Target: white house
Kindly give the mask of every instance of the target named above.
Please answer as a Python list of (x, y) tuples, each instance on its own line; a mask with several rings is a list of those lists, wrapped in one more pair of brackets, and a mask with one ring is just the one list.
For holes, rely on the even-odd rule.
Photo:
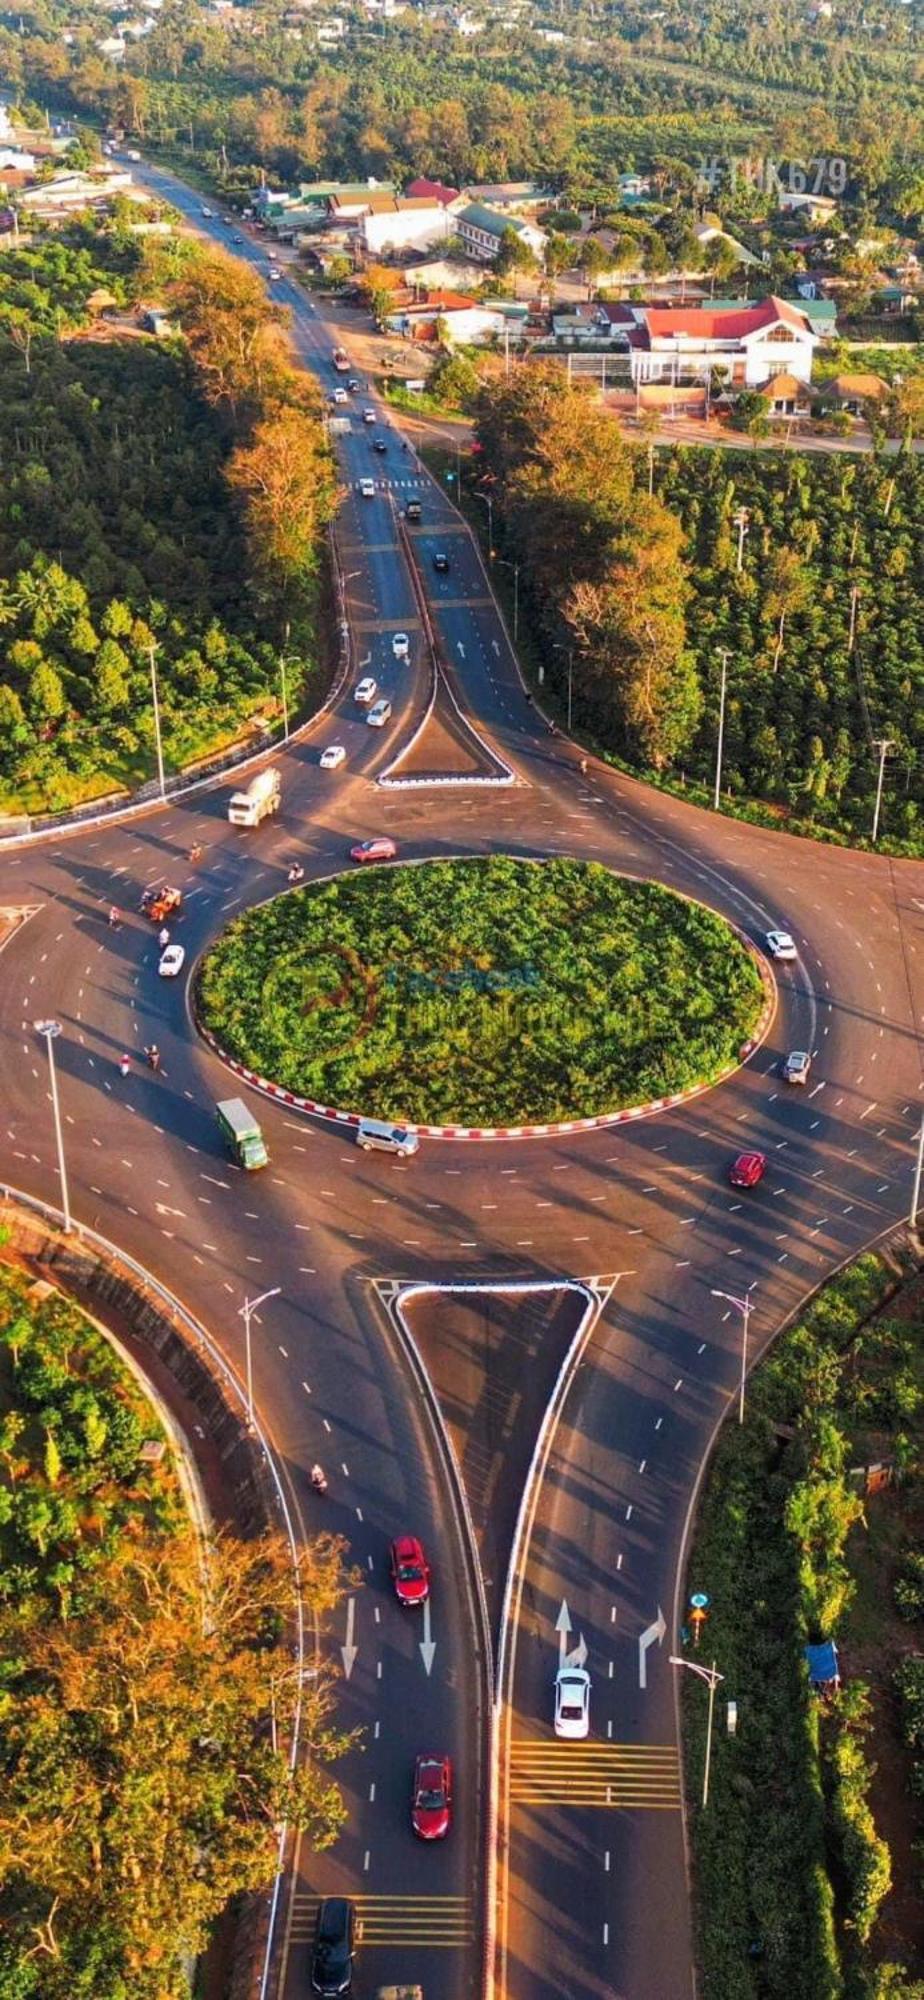
[(542, 256), (547, 239), (546, 231), (513, 215), (501, 213), (483, 204), (472, 202), (461, 208), (455, 216), (455, 231), (461, 239), (466, 254), (482, 263), (493, 262), (498, 256), (505, 233), (511, 229), (538, 259)]
[(0, 101), (0, 140), (10, 140), (13, 136), (13, 126), (10, 118), (8, 105), (4, 101)]
[(368, 198), (365, 212), (359, 220), (359, 236), (366, 254), (372, 257), (407, 247), (424, 248), (447, 241), (454, 232), (455, 224), (451, 211), (442, 204), (424, 197), (401, 197), (390, 195), (375, 195)]
[(751, 305), (717, 310), (709, 307), (636, 307), (637, 329), (629, 335), (632, 380), (637, 383), (705, 380), (712, 370), (721, 368), (733, 389), (759, 388), (784, 372), (805, 385), (811, 380), (813, 356), (818, 339), (805, 313), (794, 302), (771, 297)]
[(503, 333), (508, 322), (501, 306), (485, 306), (462, 295), (449, 292), (432, 292), (425, 302), (400, 307), (388, 316), (386, 324), (391, 331), (422, 342), (433, 342), (438, 324), (448, 346), (478, 344)]
[(814, 224), (832, 223), (838, 213), (838, 203), (833, 197), (792, 189), (781, 189), (778, 198), (778, 209), (781, 214), (801, 215)]
[(0, 169), (12, 169), (24, 172), (34, 172), (38, 163), (35, 155), (13, 146), (0, 144)]

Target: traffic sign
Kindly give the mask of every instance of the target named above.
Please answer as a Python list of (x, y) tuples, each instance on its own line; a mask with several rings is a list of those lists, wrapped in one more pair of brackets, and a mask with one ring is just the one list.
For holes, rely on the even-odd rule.
[(691, 1607), (696, 1610), (703, 1611), (707, 1609), (710, 1603), (710, 1599), (708, 1595), (701, 1592), (691, 1594), (689, 1601)]

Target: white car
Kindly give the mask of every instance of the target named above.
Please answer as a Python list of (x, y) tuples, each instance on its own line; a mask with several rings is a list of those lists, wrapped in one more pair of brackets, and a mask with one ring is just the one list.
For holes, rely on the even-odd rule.
[(400, 632), (393, 634), (392, 647), (395, 658), (406, 660), (409, 656), (409, 642), (408, 637), (405, 633)]
[(284, 275), (281, 269), (275, 267), (270, 269), (269, 274), (269, 278), (271, 282), (277, 282), (282, 280)]
[(577, 1740), (587, 1738), (589, 1731), (590, 1674), (582, 1667), (564, 1665), (558, 1671), (555, 1681), (555, 1699), (554, 1730), (557, 1737)]
[(784, 1062), (782, 1072), (784, 1080), (791, 1085), (804, 1086), (807, 1082), (811, 1069), (812, 1062), (811, 1053), (807, 1051), (796, 1050), (789, 1053)]
[(794, 961), (797, 957), (796, 945), (791, 935), (781, 931), (772, 931), (766, 934), (767, 948), (774, 959), (784, 961)]
[(181, 945), (171, 944), (163, 951), (159, 961), (158, 971), (160, 976), (164, 978), (173, 978), (178, 977), (182, 970), (185, 962), (185, 950)]
[(374, 498), (376, 490), (374, 480), (369, 477), (363, 477), (360, 481), (360, 492), (362, 497), (367, 498)]
[(392, 712), (391, 703), (386, 699), (379, 699), (370, 710), (367, 715), (367, 724), (379, 728), (384, 727), (391, 716)]
[(204, 219), (213, 219), (214, 212), (210, 207), (202, 205), (201, 210), (201, 214)]
[(337, 769), (345, 762), (346, 756), (345, 748), (341, 745), (337, 744), (326, 747), (320, 758), (320, 768), (327, 770)]
[(354, 691), (354, 701), (363, 705), (372, 704), (378, 692), (376, 680), (370, 676), (366, 676), (358, 683)]
[(338, 405), (345, 405), (348, 401), (348, 392), (340, 386), (334, 391), (333, 398), (334, 403)]
[(366, 407), (362, 413), (363, 422), (368, 425), (374, 425), (376, 421), (376, 413), (374, 409)]

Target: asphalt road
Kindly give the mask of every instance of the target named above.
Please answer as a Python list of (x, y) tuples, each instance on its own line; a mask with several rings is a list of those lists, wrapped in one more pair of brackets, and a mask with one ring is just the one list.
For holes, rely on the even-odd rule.
[[(339, 448), (346, 495), (338, 541), (347, 577), (355, 663), (400, 699), (382, 738), (357, 718), (349, 693), (309, 739), (275, 758), (285, 787), (281, 817), (251, 834), (230, 829), (223, 815), (230, 784), (124, 824), (0, 852), (0, 899), (35, 911), (6, 947), (0, 1007), (9, 1181), (53, 1201), (58, 1196), (44, 1058), (34, 1021), (55, 1012), (64, 1030), (56, 1045), (74, 1213), (142, 1260), (203, 1318), (241, 1369), (243, 1296), (282, 1285), (255, 1322), (255, 1392), (307, 1527), (341, 1528), (369, 1579), (353, 1612), (357, 1658), (344, 1693), (344, 1720), (365, 1726), (365, 1749), (348, 1763), (349, 1831), (333, 1855), (299, 1869), (286, 1913), (285, 1994), (304, 1991), (312, 1899), (333, 1887), (357, 1894), (365, 1926), (355, 1990), (365, 1996), (387, 1979), (420, 1979), (429, 2000), (480, 1991), (484, 1727), (467, 1570), (432, 1428), (377, 1293), (383, 1281), (601, 1279), (603, 1307), (563, 1406), (516, 1581), (500, 1771), (499, 1992), (532, 2000), (687, 2000), (692, 1981), (671, 1668), (678, 1559), (697, 1468), (738, 1375), (739, 1319), (711, 1290), (756, 1287), (751, 1341), (757, 1350), (824, 1275), (906, 1211), (923, 1089), (924, 867), (826, 848), (722, 820), (596, 768), (583, 780), (576, 750), (546, 734), (526, 699), (476, 551), (444, 496), (394, 438), (366, 502), (354, 490), (374, 461), (363, 426)], [(408, 1164), (358, 1153), (347, 1134), (262, 1103), (271, 1168), (248, 1182), (222, 1156), (211, 1113), (229, 1078), (190, 1027), (183, 987), (157, 980), (154, 936), (135, 910), (144, 884), (166, 877), (188, 892), (177, 936), (193, 959), (234, 912), (284, 888), (286, 862), (298, 850), (313, 877), (340, 867), (352, 837), (390, 831), (406, 856), (484, 851), (587, 856), (702, 898), (757, 938), (778, 924), (795, 933), (799, 962), (779, 968), (779, 1012), (764, 1049), (727, 1084), (684, 1107), (606, 1132), (489, 1145), (431, 1142)], [(422, 632), (392, 513), (413, 491), (424, 508), (414, 541), (453, 684), (521, 781), (507, 790), (382, 791), (374, 783), (421, 713), (428, 678)], [(457, 1825), (443, 1849), (422, 1850), (408, 1828), (408, 1792), (414, 1752), (446, 1747), (456, 1758)], [(434, 1562), (434, 1670), (425, 1673), (418, 1622), (390, 1598), (385, 1571), (388, 1537), (407, 1528), (423, 1534)], [(588, 1746), (554, 1745), (550, 1721), (562, 1599), (593, 1678)], [(283, 282), (302, 358), (333, 384), (322, 317)], [(745, 1144), (770, 1154), (768, 1177), (749, 1195), (728, 1188), (728, 1158)], [(164, 1074), (119, 1076), (118, 1058), (155, 1038), (164, 1053)], [(786, 1089), (779, 1060), (798, 1045), (815, 1052), (807, 1090)], [(520, 1491), (530, 1447), (515, 1424), (503, 1479)], [(340, 773), (317, 769), (318, 749), (336, 739), (349, 751)], [(311, 1496), (305, 1471), (319, 1457), (331, 1475), (327, 1501)], [(647, 1648), (641, 1686), (639, 1641), (663, 1610), (667, 1634)], [(395, 628), (413, 640), (407, 669), (388, 655)], [(432, 552), (452, 544), (449, 577), (432, 572)], [(490, 1406), (474, 1402), (472, 1448)], [(110, 902), (127, 912), (119, 931), (105, 923)], [(196, 870), (186, 860), (194, 839), (206, 849)]]

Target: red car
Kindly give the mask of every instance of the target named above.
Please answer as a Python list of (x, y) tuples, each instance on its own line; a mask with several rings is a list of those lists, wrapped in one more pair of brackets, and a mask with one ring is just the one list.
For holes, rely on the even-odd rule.
[(761, 1152), (753, 1151), (741, 1153), (734, 1161), (729, 1170), (729, 1181), (732, 1186), (738, 1188), (751, 1188), (761, 1180), (766, 1170), (767, 1159)]
[(392, 1542), (390, 1554), (392, 1579), (398, 1600), (404, 1605), (415, 1606), (423, 1603), (429, 1594), (430, 1571), (421, 1542), (414, 1536), (403, 1536)]
[(350, 849), (350, 857), (354, 862), (361, 863), (392, 860), (397, 856), (397, 845), (390, 837), (380, 836), (359, 842)]
[(445, 1838), (449, 1831), (451, 1822), (452, 1768), (450, 1757), (425, 1754), (416, 1759), (414, 1775), (412, 1811), (412, 1828), (421, 1839), (430, 1840)]

